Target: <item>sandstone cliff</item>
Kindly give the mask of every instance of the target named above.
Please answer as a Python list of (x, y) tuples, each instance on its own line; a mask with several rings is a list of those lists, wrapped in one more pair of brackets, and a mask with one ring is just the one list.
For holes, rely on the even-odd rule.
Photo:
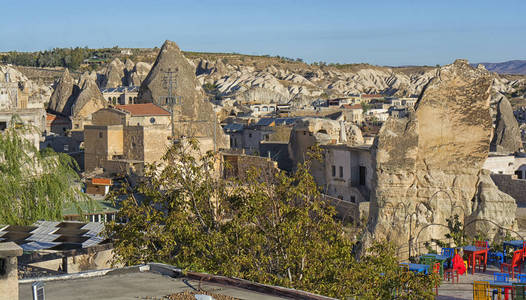
[[(381, 129), (372, 149), (375, 160), (375, 173), (371, 198), (370, 216), (365, 240), (366, 244), (373, 239), (388, 239), (400, 245), (400, 255), (405, 256), (424, 250), (423, 243), (433, 238), (444, 239), (446, 219), (458, 213), (462, 220), (475, 219), (479, 216), (486, 218), (505, 228), (512, 228), (516, 205), (511, 197), (500, 192), (498, 196), (505, 200), (489, 204), (485, 192), (489, 186), (483, 185), (484, 189), (479, 187), (484, 180), (481, 168), (488, 154), (492, 128), (489, 102), (493, 79), (490, 73), (481, 68), (473, 69), (465, 60), (458, 60), (453, 64), (440, 68), (424, 88), (416, 105), (415, 111), (410, 113), (408, 117), (399, 119), (390, 118)], [(473, 198), (480, 202), (477, 207), (491, 207), (510, 212), (511, 216), (504, 217), (486, 210), (476, 209), (472, 203)], [(486, 225), (493, 229), (493, 234), (496, 226)]]
[(76, 98), (71, 110), (71, 117), (77, 118), (90, 119), (92, 113), (98, 110), (107, 106), (107, 102), (103, 97), (96, 83), (93, 79), (88, 77), (84, 79), (83, 85), (77, 98)]
[(117, 88), (115, 87), (126, 85), (123, 81), (125, 68), (125, 64), (121, 62), (117, 57), (107, 66), (103, 81), (100, 87), (107, 88)]
[(218, 147), (228, 147), (229, 143), (218, 122), (216, 114), (211, 103), (206, 99), (202, 89), (195, 76), (195, 66), (188, 60), (184, 56), (175, 42), (170, 41), (166, 41), (163, 45), (156, 60), (147, 77), (143, 81), (139, 91), (138, 100), (141, 102), (151, 102), (169, 108), (172, 106), (166, 103), (166, 98), (168, 94), (168, 85), (166, 81), (168, 71), (175, 72), (173, 75), (174, 87), (172, 93), (180, 97), (181, 102), (174, 106), (175, 112), (175, 126), (176, 135), (181, 136), (188, 136), (213, 138), (215, 137)]
[(65, 115), (71, 115), (71, 108), (78, 94), (78, 88), (75, 84), (75, 80), (73, 78), (70, 74), (68, 69), (65, 69), (61, 77), (57, 83), (54, 90), (49, 102), (48, 108), (54, 112)]
[(491, 144), (491, 151), (507, 154), (516, 152), (522, 149), (521, 133), (519, 129), (518, 123), (513, 113), (512, 107), (509, 101), (505, 96), (501, 96), (497, 107), (496, 122), (496, 126)]
[(310, 117), (297, 120), (290, 134), (289, 145), (289, 155), (294, 164), (301, 163), (307, 158), (307, 153), (313, 145), (338, 144), (346, 144), (352, 146), (364, 144), (364, 140), (360, 129), (355, 125), (348, 122), (338, 121), (322, 118), (312, 118)]
[[(251, 65), (249, 60), (223, 63), (222, 59), (212, 60), (198, 59), (194, 61), (197, 66), (196, 74), (200, 82), (212, 84), (217, 87), (218, 95), (224, 98), (232, 98), (237, 100), (288, 103), (300, 106), (310, 105), (313, 100), (320, 97), (341, 97), (358, 94), (369, 93), (375, 93), (399, 97), (418, 96), (429, 81), (436, 74), (436, 68), (395, 68), (364, 65), (350, 69), (334, 67), (319, 67), (301, 63), (289, 64), (277, 64), (269, 62), (265, 64), (258, 64), (256, 59)], [(525, 79), (510, 79), (494, 74), (493, 87), (497, 93), (511, 93), (519, 86), (524, 83)]]
[(7, 78), (11, 82), (17, 82), (19, 91), (19, 100), (27, 105), (27, 108), (45, 108), (45, 104), (47, 104), (53, 91), (51, 87), (43, 84), (41, 82), (35, 81), (29, 79), (22, 73), (20, 71), (9, 65), (0, 65), (0, 82), (5, 82)]

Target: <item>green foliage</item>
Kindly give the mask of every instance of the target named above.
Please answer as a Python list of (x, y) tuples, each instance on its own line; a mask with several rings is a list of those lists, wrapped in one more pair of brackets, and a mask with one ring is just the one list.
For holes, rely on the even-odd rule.
[(362, 102), (361, 101), (362, 113), (362, 114), (366, 114), (369, 109), (370, 109), (370, 105), (368, 103)]
[(175, 145), (164, 155), (163, 168), (158, 164), (149, 166), (146, 171), (147, 180), (134, 189), (126, 185), (114, 198), (122, 200), (118, 219), (127, 219), (126, 223), (111, 223), (108, 227), (108, 234), (114, 241), (117, 261), (129, 265), (154, 261), (168, 263), (186, 269), (242, 278), (262, 283), (289, 287), (340, 298), (356, 295), (371, 299), (388, 297), (395, 288), (409, 298), (430, 297), (432, 284), (436, 281), (399, 269), (393, 246), (388, 244), (377, 244), (360, 261), (356, 261), (352, 253), (353, 244), (344, 234), (343, 226), (334, 219), (335, 210), (322, 200), (316, 184), (309, 172), (309, 163), (301, 164), (293, 175), (288, 176), (284, 173), (268, 174), (253, 170), (243, 182), (222, 180), (217, 175), (215, 167), (219, 165), (216, 155), (211, 153), (197, 158), (195, 154), (199, 147), (196, 141), (190, 141)]
[(99, 51), (86, 48), (77, 47), (75, 48), (55, 48), (51, 50), (36, 52), (20, 52), (12, 51), (2, 56), (2, 62), (15, 65), (35, 67), (66, 67), (74, 70), (78, 69), (85, 59), (87, 59), (94, 55)]
[(64, 206), (69, 203), (75, 202), (79, 194), (79, 190), (75, 188), (74, 183), (79, 178), (74, 169), (77, 165), (68, 155), (56, 153), (49, 149), (39, 152), (29, 139), (23, 138), (23, 134), (30, 134), (33, 129), (25, 125), (15, 116), (11, 123), (18, 125), (6, 129), (0, 135), (0, 224), (25, 225), (40, 219), (51, 220), (61, 220)]
[(455, 247), (461, 247), (467, 245), (467, 239), (464, 231), (464, 227), (457, 214), (455, 214), (455, 215), (451, 217), (446, 219), (447, 225), (449, 231), (445, 236), (445, 237), (453, 240)]

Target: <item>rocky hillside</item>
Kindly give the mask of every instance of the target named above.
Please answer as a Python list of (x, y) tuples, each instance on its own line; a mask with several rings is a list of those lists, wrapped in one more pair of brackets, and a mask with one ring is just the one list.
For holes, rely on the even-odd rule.
[[(196, 69), (197, 79), (211, 98), (234, 100), (226, 103), (249, 101), (290, 103), (299, 107), (309, 105), (317, 98), (332, 98), (367, 93), (375, 93), (403, 97), (418, 96), (430, 79), (436, 75), (437, 70), (433, 67), (381, 67), (364, 64), (342, 65), (311, 65), (302, 62), (273, 57), (249, 56), (234, 54), (210, 54), (184, 53)], [(116, 59), (98, 73), (100, 87), (113, 87), (119, 85), (140, 85), (149, 70), (150, 64), (142, 62), (134, 63), (128, 60), (124, 63)], [(510, 95), (526, 86), (526, 79), (521, 76), (500, 76), (494, 73), (493, 86), (496, 93)]]
[(28, 108), (43, 108), (45, 103), (47, 103), (53, 91), (51, 87), (47, 85), (28, 79), (23, 73), (16, 69), (11, 66), (4, 65), (0, 65), (0, 82), (5, 82), (7, 78), (6, 79), (6, 74), (8, 74), (8, 80), (11, 82), (18, 82), (20, 91), (22, 96), (27, 96), (28, 102)]
[[(365, 64), (350, 64), (344, 65), (319, 63), (309, 64), (296, 60), (280, 57), (242, 55), (242, 54), (183, 52), (184, 55), (195, 69), (198, 82), (204, 89), (210, 99), (227, 100), (222, 102), (222, 106), (229, 106), (239, 102), (251, 101), (289, 103), (298, 107), (310, 106), (314, 100), (341, 97), (355, 94), (372, 93), (403, 97), (419, 95), (424, 87), (437, 72), (435, 67), (422, 66), (404, 67), (384, 67)], [(122, 56), (113, 58), (111, 62), (89, 73), (90, 78), (94, 78), (100, 88), (109, 88), (121, 85), (134, 85), (139, 86), (149, 73), (155, 56), (159, 53), (159, 49), (136, 49), (138, 54), (128, 57)], [(526, 89), (526, 77), (521, 75), (499, 75), (494, 72), (492, 104), (496, 104), (502, 95), (506, 95), (513, 104), (515, 98), (524, 97)], [(499, 71), (492, 65), (487, 64), (489, 69)], [(32, 72), (26, 68), (20, 71), (25, 73)], [(55, 69), (49, 76), (57, 76)]]

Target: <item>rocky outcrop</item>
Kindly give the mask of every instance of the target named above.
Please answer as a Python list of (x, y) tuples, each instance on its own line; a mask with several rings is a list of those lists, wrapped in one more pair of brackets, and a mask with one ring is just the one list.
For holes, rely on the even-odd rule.
[(71, 116), (74, 118), (90, 119), (92, 113), (98, 110), (107, 106), (107, 102), (103, 97), (96, 83), (93, 79), (88, 77), (89, 78), (85, 78), (83, 85), (77, 98), (76, 98), (71, 110)]
[(473, 236), (480, 232), (484, 233), (488, 236), (493, 236), (500, 232), (504, 236), (503, 230), (487, 220), (498, 220), (498, 224), (506, 224), (508, 229), (516, 226), (515, 214), (517, 207), (516, 200), (509, 195), (499, 190), (491, 178), (489, 170), (482, 170), (478, 178), (477, 189), (477, 193), (472, 202), (472, 214), (466, 218), (466, 222), (465, 229), (468, 234)]
[(43, 109), (48, 103), (53, 92), (53, 89), (49, 86), (39, 81), (37, 82), (31, 80), (25, 75), (17, 69), (9, 65), (0, 65), (0, 82), (5, 82), (7, 78), (8, 82), (18, 83), (19, 97), (19, 101), (25, 103), (27, 108), (38, 108)]
[(228, 147), (228, 140), (222, 131), (211, 103), (205, 100), (204, 92), (197, 80), (195, 74), (195, 66), (186, 59), (175, 42), (170, 41), (166, 41), (163, 45), (148, 75), (142, 83), (139, 92), (138, 98), (140, 102), (151, 102), (166, 107), (171, 106), (165, 102), (168, 92), (166, 80), (168, 71), (175, 72), (172, 76), (174, 83), (173, 95), (179, 96), (181, 100), (179, 104), (174, 106), (175, 112), (175, 127), (176, 135), (183, 136), (193, 136), (213, 138), (215, 136), (218, 147)]
[(75, 100), (78, 95), (79, 90), (74, 79), (70, 74), (68, 69), (66, 68), (61, 77), (56, 85), (54, 90), (51, 96), (48, 108), (54, 112), (65, 115), (67, 116), (71, 114), (71, 108)]
[(512, 107), (509, 101), (505, 96), (501, 96), (497, 107), (496, 126), (491, 144), (491, 151), (493, 151), (505, 154), (513, 153), (519, 151), (522, 147), (521, 135), (517, 121), (513, 113)]
[[(365, 240), (366, 244), (373, 239), (388, 239), (400, 246), (400, 255), (405, 256), (424, 250), (423, 243), (433, 238), (444, 239), (446, 219), (456, 214), (462, 219), (477, 218), (483, 210), (476, 210), (472, 204), (472, 199), (476, 198), (484, 180), (481, 168), (488, 154), (492, 128), (489, 103), (492, 80), (492, 76), (486, 70), (473, 68), (464, 60), (458, 60), (453, 64), (440, 68), (422, 91), (414, 112), (410, 112), (407, 117), (398, 119), (390, 118), (381, 129), (371, 150), (375, 160), (369, 223)], [(505, 228), (512, 228), (509, 218), (499, 218), (496, 214), (491, 221)], [(503, 203), (502, 209), (508, 209), (508, 203)]]
[(135, 86), (139, 86), (143, 83), (142, 82), (147, 76), (151, 69), (151, 65), (147, 63), (143, 62), (137, 62), (130, 73), (128, 73), (127, 80), (128, 85)]
[(346, 122), (341, 122), (324, 118), (305, 118), (297, 120), (290, 134), (289, 147), (289, 155), (294, 164), (301, 163), (307, 158), (307, 153), (311, 147), (315, 145), (338, 144), (346, 144), (351, 146), (363, 144), (364, 140), (360, 129), (354, 124)]
[(87, 119), (91, 118), (91, 114), (95, 111), (106, 106), (106, 101), (103, 97), (96, 83), (96, 73), (90, 73), (86, 72), (82, 74), (77, 83), (74, 80), (66, 69), (56, 85), (49, 104), (48, 109), (56, 113), (75, 118)]
[(121, 62), (118, 58), (116, 58), (107, 66), (103, 81), (101, 86), (104, 88), (115, 88), (120, 86), (127, 85), (123, 81), (125, 68), (125, 64)]

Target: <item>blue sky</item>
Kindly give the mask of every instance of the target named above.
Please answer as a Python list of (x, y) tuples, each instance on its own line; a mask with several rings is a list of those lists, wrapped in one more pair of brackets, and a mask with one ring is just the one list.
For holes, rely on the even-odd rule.
[(205, 0), (185, 1), (122, 1), (100, 0), (82, 1), (26, 0), (22, 1), (0, 0), (0, 51), (16, 50), (21, 51), (47, 50), (56, 47), (86, 46), (93, 48), (118, 46), (123, 47), (158, 47), (167, 39), (176, 41), (183, 50), (210, 52), (230, 52), (277, 55), (304, 59), (309, 62), (318, 61), (349, 63), (363, 62), (380, 65), (430, 65), (451, 63), (455, 58), (466, 58), (473, 62), (497, 62), (515, 59), (526, 59), (526, 0), (488, 1), (484, 0), (396, 1), (369, 0), (353, 1), (308, 0), (210, 1)]

